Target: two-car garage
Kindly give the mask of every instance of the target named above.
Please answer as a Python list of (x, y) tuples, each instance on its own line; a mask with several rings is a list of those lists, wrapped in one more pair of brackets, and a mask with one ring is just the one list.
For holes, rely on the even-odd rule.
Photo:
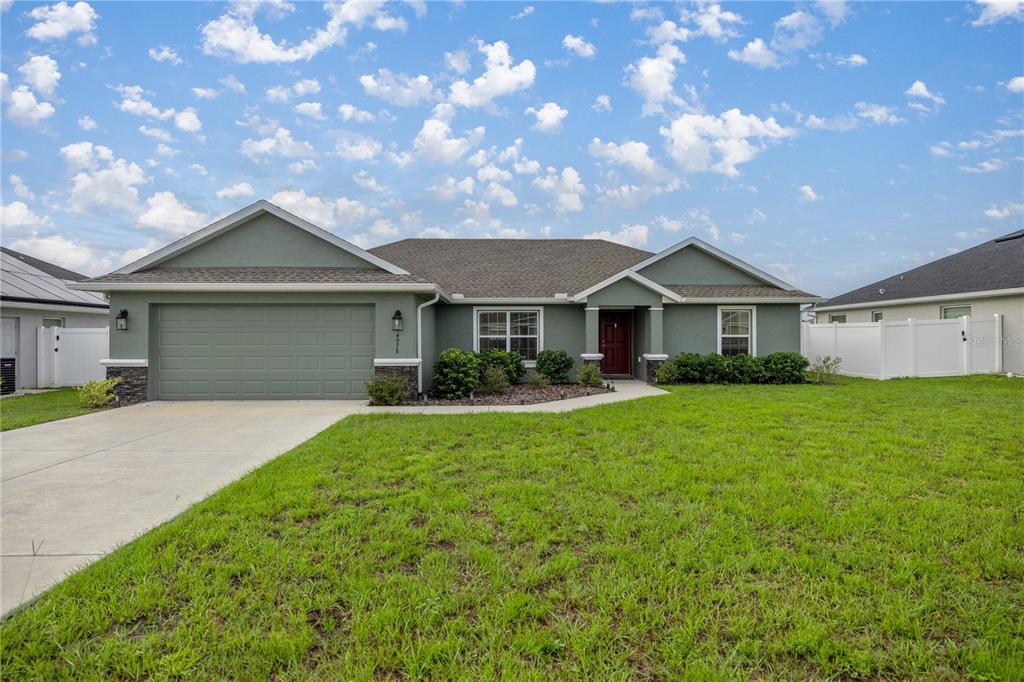
[(248, 305), (156, 304), (150, 366), (153, 398), (166, 400), (201, 399), (349, 399), (366, 397), (365, 383), (373, 377), (374, 339), (374, 306), (368, 305)]

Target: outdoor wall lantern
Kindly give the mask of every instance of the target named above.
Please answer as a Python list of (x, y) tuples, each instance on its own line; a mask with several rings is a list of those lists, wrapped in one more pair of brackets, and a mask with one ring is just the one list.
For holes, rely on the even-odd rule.
[(119, 331), (126, 331), (128, 328), (128, 313), (127, 309), (121, 309), (117, 315), (115, 319), (116, 323), (116, 329)]
[(393, 324), (393, 331), (398, 332), (402, 331), (402, 314), (400, 310), (396, 310), (394, 314), (391, 319)]

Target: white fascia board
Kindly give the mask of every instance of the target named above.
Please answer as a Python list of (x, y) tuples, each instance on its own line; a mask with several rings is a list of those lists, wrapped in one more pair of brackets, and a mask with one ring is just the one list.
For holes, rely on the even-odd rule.
[(686, 304), (721, 304), (725, 305), (734, 303), (739, 304), (756, 303), (760, 304), (781, 303), (813, 303), (824, 299), (816, 297), (768, 297), (720, 298), (699, 298), (690, 297), (682, 299), (681, 303)]
[(674, 302), (681, 302), (682, 298), (677, 294), (669, 289), (639, 274), (631, 269), (627, 269), (600, 282), (585, 290), (574, 295), (571, 299), (578, 304), (586, 301), (587, 297), (623, 279), (630, 279)]
[(541, 297), (533, 298), (461, 298), (457, 294), (452, 297), (450, 302), (454, 304), (497, 305), (561, 305), (578, 303), (572, 299), (560, 298), (545, 298)]
[(145, 283), (134, 283), (128, 282), (106, 283), (80, 283), (74, 288), (87, 291), (212, 291), (245, 292), (314, 292), (318, 291), (337, 292), (394, 292), (437, 293), (440, 289), (431, 284), (403, 283), (386, 284), (344, 283), (161, 283), (157, 282)]
[(786, 290), (795, 290), (795, 287), (733, 256), (722, 250), (695, 237), (690, 237), (650, 257), (631, 267), (631, 271), (639, 271), (687, 247), (694, 247), (707, 253), (765, 282)]
[(44, 313), (51, 312), (62, 312), (99, 315), (105, 316), (109, 314), (109, 306), (104, 308), (89, 306), (79, 306), (68, 304), (51, 304), (8, 301), (1, 301), (0, 308), (14, 310), (39, 310)]
[(955, 301), (1006, 296), (1024, 295), (1024, 287), (1017, 287), (1005, 289), (981, 291), (919, 297), (867, 302), (832, 306), (817, 306), (809, 312), (839, 311), (852, 309), (875, 308), (907, 304), (940, 302), (941, 301)]
[(375, 367), (400, 366), (417, 366), (421, 364), (422, 360), (418, 358), (374, 358), (373, 363)]
[(410, 274), (403, 269), (360, 248), (301, 218), (265, 200), (262, 199), (213, 223), (113, 272), (113, 274), (130, 274), (158, 264), (243, 223), (259, 213), (269, 213), (321, 239), (393, 274)]
[(99, 361), (100, 364), (105, 367), (148, 367), (148, 359), (144, 358), (136, 359), (114, 359), (106, 358)]

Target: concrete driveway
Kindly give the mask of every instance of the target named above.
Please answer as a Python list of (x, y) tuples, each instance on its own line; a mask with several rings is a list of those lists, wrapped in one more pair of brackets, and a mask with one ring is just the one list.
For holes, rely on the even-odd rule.
[(336, 421), (365, 407), (365, 401), (227, 401), (223, 402), (153, 402), (11, 431), (0, 436), (0, 475), (2, 490), (2, 513), (0, 523), (0, 613), (4, 613), (51, 587), (69, 574), (171, 517), (256, 467), (303, 442)]

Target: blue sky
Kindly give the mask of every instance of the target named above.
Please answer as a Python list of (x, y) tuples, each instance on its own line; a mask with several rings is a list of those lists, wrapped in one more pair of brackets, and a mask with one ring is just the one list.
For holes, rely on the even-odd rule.
[(817, 294), (834, 294), (1021, 227), (1024, 215), (1024, 7), (1019, 3), (418, 3), (285, 3), (2, 3), (3, 139), (3, 243), (92, 275), (118, 266), (259, 198), (269, 199), (364, 247), (410, 236), (568, 237), (602, 236), (656, 252), (693, 234)]

